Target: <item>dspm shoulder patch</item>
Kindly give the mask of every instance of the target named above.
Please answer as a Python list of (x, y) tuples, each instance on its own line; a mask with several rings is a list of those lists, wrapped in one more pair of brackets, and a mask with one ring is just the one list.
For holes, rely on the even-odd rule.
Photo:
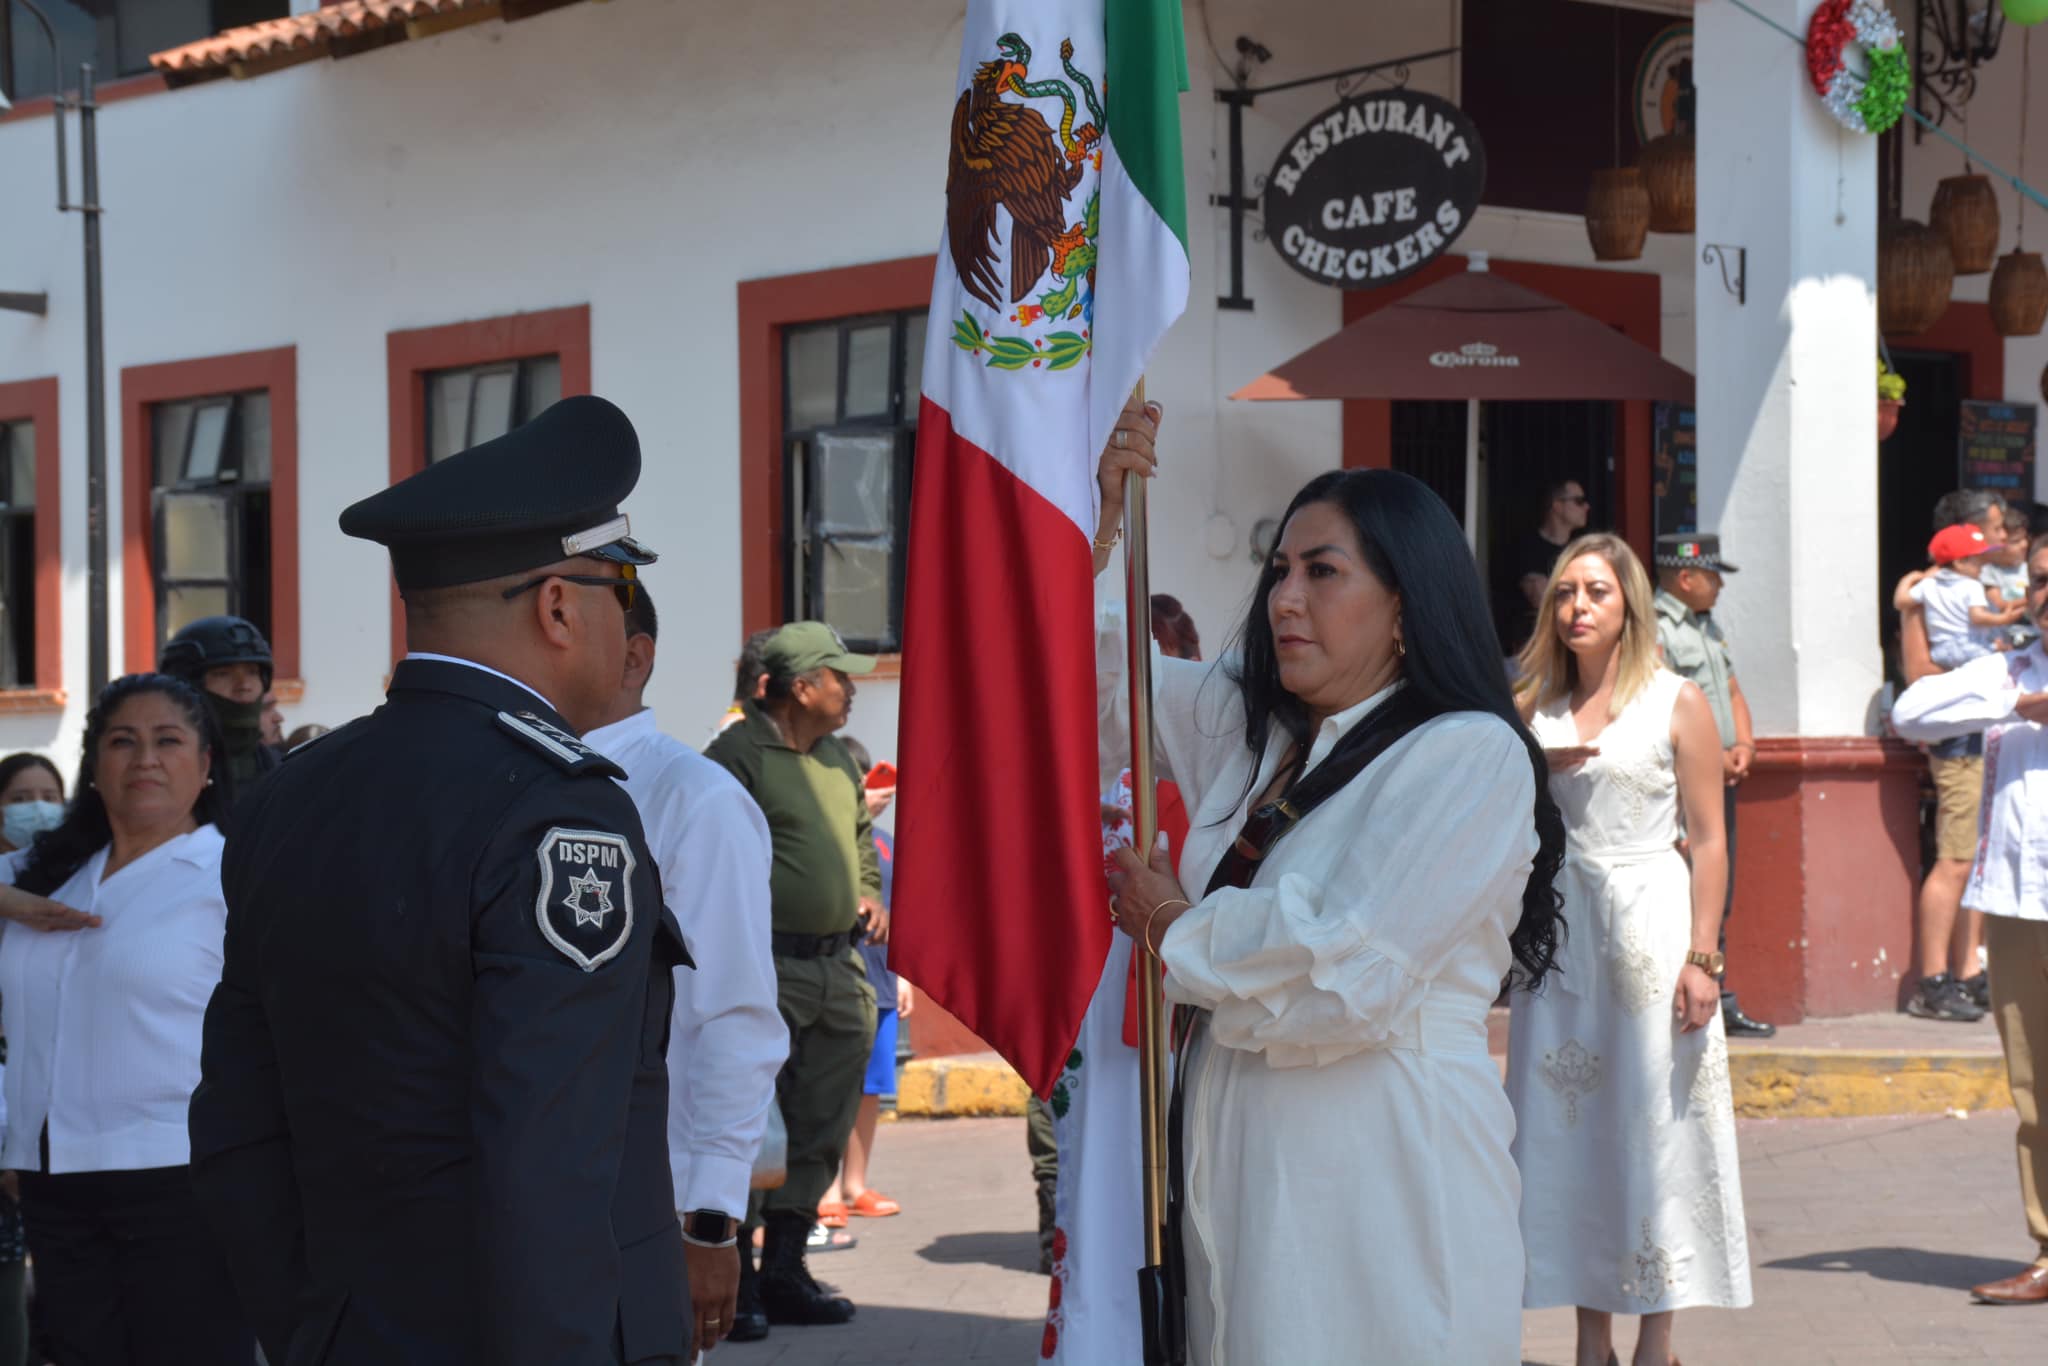
[(616, 833), (555, 827), (547, 832), (536, 851), (540, 867), (540, 887), (536, 902), (536, 924), (545, 941), (587, 973), (615, 957), (629, 940), (634, 918), (631, 882), (636, 863), (627, 840)]
[(536, 713), (525, 711), (515, 714), (501, 710), (496, 717), (500, 726), (548, 756), (566, 770), (576, 773), (600, 773), (605, 776), (622, 779), (627, 775), (618, 765), (585, 744), (573, 734), (543, 719)]

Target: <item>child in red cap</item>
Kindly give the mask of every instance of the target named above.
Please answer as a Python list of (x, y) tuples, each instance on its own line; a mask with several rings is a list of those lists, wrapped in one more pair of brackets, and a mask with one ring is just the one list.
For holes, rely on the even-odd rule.
[(1952, 669), (2001, 648), (1998, 628), (2013, 624), (2024, 610), (2023, 602), (2001, 610), (1991, 607), (1980, 576), (1991, 547), (1979, 527), (1962, 523), (1939, 531), (1929, 545), (1929, 557), (1940, 567), (1911, 588), (1911, 597), (1923, 606), (1932, 660), (1944, 669)]

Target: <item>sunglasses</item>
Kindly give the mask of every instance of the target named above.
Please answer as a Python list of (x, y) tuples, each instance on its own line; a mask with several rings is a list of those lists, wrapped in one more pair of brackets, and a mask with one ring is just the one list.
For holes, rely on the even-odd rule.
[(1584, 506), (1590, 504), (1589, 496), (1582, 495), (1562, 495), (1557, 501), (1575, 505)]
[(617, 577), (559, 574), (543, 574), (505, 591), (501, 596), (507, 601), (550, 581), (559, 581), (582, 585), (607, 587), (612, 589), (623, 611), (631, 612), (637, 597), (637, 566), (621, 563), (621, 574)]

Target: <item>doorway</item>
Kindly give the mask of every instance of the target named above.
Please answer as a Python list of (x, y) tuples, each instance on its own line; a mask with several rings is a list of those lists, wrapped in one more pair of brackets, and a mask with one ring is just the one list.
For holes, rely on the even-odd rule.
[(1892, 588), (1905, 573), (1927, 566), (1926, 546), (1933, 532), (1932, 517), (1935, 502), (1958, 487), (1960, 406), (1963, 395), (1963, 357), (1947, 352), (1894, 350), (1891, 365), (1907, 383), (1907, 395), (1895, 433), (1878, 447), (1878, 511), (1879, 629), (1889, 677), (1899, 679), (1897, 648), (1899, 617), (1891, 602)]
[[(1519, 585), (1526, 544), (1547, 513), (1547, 495), (1558, 483), (1576, 479), (1588, 495), (1588, 530), (1616, 528), (1614, 468), (1619, 443), (1618, 404), (1592, 401), (1522, 401), (1480, 403), (1478, 521), (1470, 536), (1504, 648), (1517, 649), (1534, 618)], [(1396, 401), (1391, 404), (1391, 467), (1420, 479), (1439, 495), (1462, 525), (1466, 503), (1466, 403), (1454, 401)]]

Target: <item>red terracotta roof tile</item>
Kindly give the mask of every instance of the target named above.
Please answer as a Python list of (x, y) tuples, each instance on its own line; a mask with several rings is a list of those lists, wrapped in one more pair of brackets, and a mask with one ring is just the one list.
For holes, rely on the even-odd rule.
[(292, 59), (305, 60), (328, 53), (337, 41), (357, 39), (401, 41), (408, 22), (443, 18), (469, 12), (501, 9), (501, 0), (347, 0), (306, 13), (227, 30), (215, 36), (151, 55), (151, 66), (173, 80), (224, 74), (236, 64), (287, 63)]

